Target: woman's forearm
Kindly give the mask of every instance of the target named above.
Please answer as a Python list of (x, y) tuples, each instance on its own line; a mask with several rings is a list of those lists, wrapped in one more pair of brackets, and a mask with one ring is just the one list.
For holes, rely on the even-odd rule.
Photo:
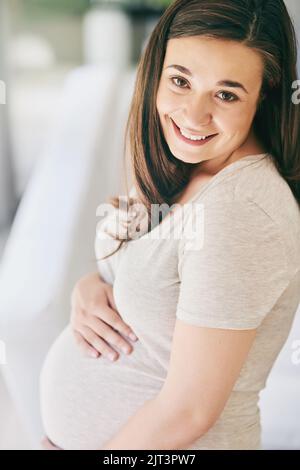
[(153, 399), (146, 402), (129, 420), (114, 437), (106, 443), (102, 450), (130, 449), (155, 450), (155, 449), (162, 450), (184, 449), (201, 436), (201, 432), (197, 429), (191, 418), (184, 413), (178, 413), (170, 412), (166, 406), (162, 406), (162, 403), (158, 399)]

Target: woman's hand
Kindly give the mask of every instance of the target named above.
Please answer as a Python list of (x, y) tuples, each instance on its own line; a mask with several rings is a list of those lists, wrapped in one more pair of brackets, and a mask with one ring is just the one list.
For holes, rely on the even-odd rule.
[(122, 335), (129, 337), (134, 342), (137, 338), (131, 329), (122, 319), (117, 310), (113, 296), (113, 290), (111, 285), (106, 283), (100, 278), (98, 273), (93, 273), (81, 278), (75, 285), (71, 297), (71, 324), (76, 341), (84, 353), (96, 358), (102, 354), (112, 360), (119, 358), (119, 353), (112, 347), (115, 347), (127, 354), (131, 353), (133, 349), (131, 343), (125, 340)]

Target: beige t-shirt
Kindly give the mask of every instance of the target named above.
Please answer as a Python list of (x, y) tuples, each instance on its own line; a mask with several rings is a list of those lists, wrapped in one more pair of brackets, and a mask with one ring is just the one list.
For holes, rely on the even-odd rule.
[[(86, 449), (101, 448), (142, 405), (160, 391), (167, 374), (174, 327), (177, 318), (197, 326), (216, 328), (241, 329), (257, 328), (257, 334), (249, 354), (222, 413), (209, 431), (186, 449), (260, 449), (260, 432), (259, 393), (264, 387), (273, 364), (288, 336), (300, 299), (300, 212), (299, 207), (288, 185), (278, 172), (269, 154), (251, 155), (230, 164), (213, 177), (191, 200), (183, 220), (179, 210), (151, 230), (150, 234), (141, 233), (140, 237), (124, 245), (119, 252), (98, 263), (100, 275), (113, 286), (114, 297), (119, 312), (139, 338), (131, 355), (121, 354), (120, 359), (112, 363), (104, 357), (95, 360), (84, 357), (76, 345), (69, 326), (65, 329), (49, 351), (41, 376), (41, 407), (45, 431), (53, 442), (66, 449)], [(96, 253), (98, 258), (112, 251), (119, 243), (109, 237), (100, 240), (96, 237)], [(196, 221), (196, 237), (190, 238), (190, 233), (177, 230), (182, 221)]]

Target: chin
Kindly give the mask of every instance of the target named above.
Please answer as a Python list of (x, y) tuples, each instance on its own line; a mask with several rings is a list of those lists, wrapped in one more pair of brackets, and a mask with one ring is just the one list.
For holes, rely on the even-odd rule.
[(181, 155), (180, 157), (176, 155), (172, 152), (172, 153), (176, 159), (177, 159), (185, 163), (196, 164), (197, 164), (204, 160), (202, 159), (195, 161), (195, 159), (187, 157)]

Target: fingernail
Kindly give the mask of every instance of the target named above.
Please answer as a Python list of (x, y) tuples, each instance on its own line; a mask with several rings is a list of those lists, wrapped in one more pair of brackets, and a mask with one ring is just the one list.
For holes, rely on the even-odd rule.
[(121, 348), (122, 350), (125, 354), (129, 354), (130, 352), (130, 348), (128, 346), (124, 346)]
[(130, 339), (134, 341), (136, 341), (138, 338), (137, 337), (134, 333), (130, 333), (129, 336)]
[(108, 357), (111, 361), (114, 361), (116, 358), (116, 354), (112, 353), (110, 353), (109, 352)]
[(90, 354), (90, 356), (94, 358), (98, 358), (98, 353), (95, 351), (91, 351)]

